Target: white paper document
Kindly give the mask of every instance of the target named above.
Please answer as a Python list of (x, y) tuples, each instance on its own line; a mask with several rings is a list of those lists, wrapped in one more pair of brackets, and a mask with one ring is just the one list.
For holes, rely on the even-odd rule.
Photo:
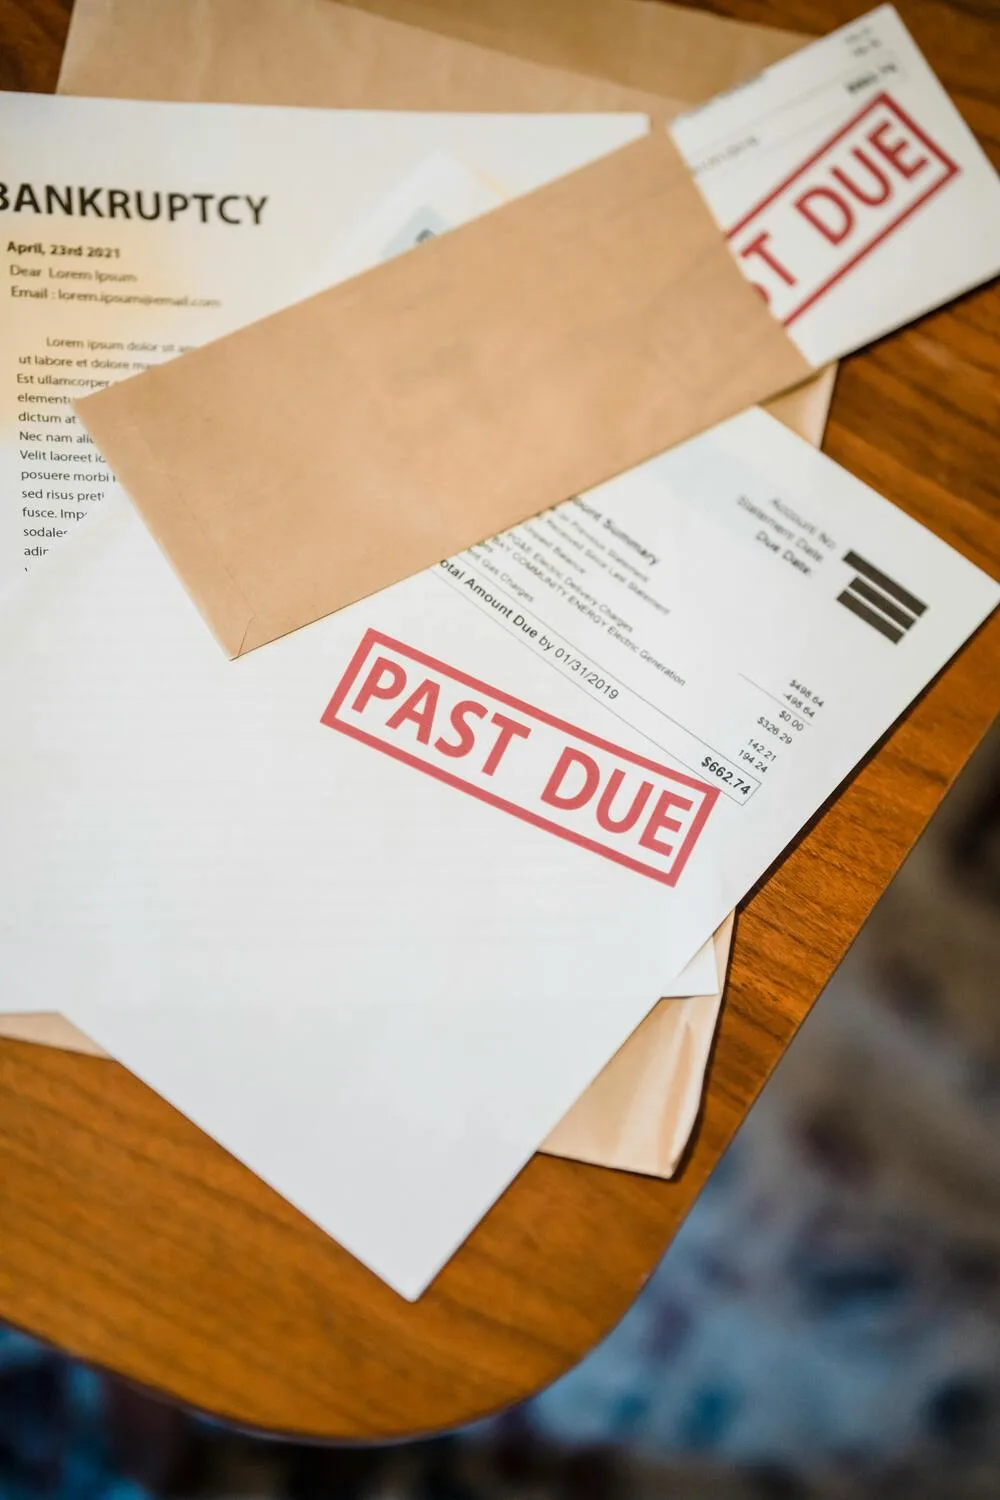
[(670, 133), (688, 163), (739, 264), (808, 359), (817, 367), (865, 344), (1000, 273), (1000, 180), (891, 5), (884, 5), (771, 67), (746, 84), (675, 120)]
[(860, 758), (996, 604), (998, 587), (945, 545), (764, 414), (756, 410), (500, 538), (230, 664), (222, 657), (159, 551), (127, 504), (113, 500), (0, 605), (0, 682), (6, 729), (0, 749), (0, 964), (11, 1009), (44, 1008), (57, 993), (69, 1017), (406, 1296), (418, 1294), (655, 1001), (663, 972), (684, 963)]
[[(10, 146), (10, 162), (0, 192), (5, 282), (0, 294), (0, 588), (36, 564), (115, 487), (112, 475), (68, 404), (71, 399), (364, 269), (370, 263), (495, 206), (502, 196), (488, 179), (502, 179), (506, 196), (527, 190), (642, 133), (649, 124), (643, 116), (474, 116), (154, 104), (0, 93), (0, 135)], [(711, 993), (718, 983), (713, 945), (709, 941), (682, 972), (661, 971), (661, 996)], [(219, 192), (181, 193), (175, 185), (191, 182), (190, 160), (199, 162), (198, 186), (216, 182)], [(221, 184), (253, 183), (254, 193), (227, 194)], [(436, 148), (461, 141), (464, 163)], [(20, 1009), (0, 992), (0, 1012)], [(91, 189), (97, 182), (132, 186)]]
[(332, 254), (405, 175), (435, 151), (459, 152), (474, 168), (501, 179), (511, 195), (531, 190), (646, 133), (649, 121), (642, 115), (470, 115), (160, 103), (0, 92), (0, 589), (39, 559), (103, 498), (111, 473), (69, 406), (71, 400), (265, 315), (322, 287)]

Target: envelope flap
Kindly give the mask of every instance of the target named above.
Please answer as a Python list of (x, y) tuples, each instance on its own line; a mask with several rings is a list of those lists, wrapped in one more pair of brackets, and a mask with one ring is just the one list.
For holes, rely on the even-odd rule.
[[(120, 477), (128, 490), (128, 475), (144, 476), (132, 485), (149, 496), (139, 508), (150, 531), (163, 550), (212, 631), (232, 659), (261, 642), (255, 608), (231, 572), (225, 552), (175, 484), (168, 468), (156, 462), (148, 447), (142, 424), (136, 423), (121, 433)], [(199, 587), (198, 580), (210, 576), (213, 585), (208, 590)]]
[(796, 34), (645, 0), (513, 0), (352, 0), (346, 5), (327, 0), (170, 0), (76, 0), (59, 81), (60, 92), (128, 97), (324, 106), (473, 110), (644, 110), (665, 115), (740, 83), (802, 44)]
[(546, 65), (617, 82), (623, 86), (695, 102), (736, 85), (801, 47), (804, 38), (798, 34), (653, 0), (513, 0), (345, 0), (352, 7)]
[(169, 6), (142, 0), (83, 0), (75, 8), (59, 81), (59, 92), (158, 99), (347, 108), (381, 108), (443, 111), (652, 112), (663, 118), (677, 113), (681, 105), (600, 77), (591, 78), (531, 60), (514, 58), (484, 47), (323, 0), (274, 0), (250, 6), (243, 0), (171, 0)]
[[(78, 403), (79, 412), (230, 655), (302, 626), (536, 514), (807, 376), (810, 368), (742, 275), (666, 132), (657, 132), (346, 283)], [(233, 607), (234, 587), (250, 607), (254, 629)]]

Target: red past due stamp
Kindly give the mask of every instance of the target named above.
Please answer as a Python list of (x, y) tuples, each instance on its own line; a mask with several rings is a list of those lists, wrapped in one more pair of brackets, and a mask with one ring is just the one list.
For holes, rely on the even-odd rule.
[(767, 301), (773, 314), (787, 327), (812, 306), (961, 170), (886, 92), (875, 97), (817, 151), (727, 232), (732, 251)]
[(668, 886), (676, 884), (718, 796), (718, 788), (593, 735), (377, 631), (369, 629), (362, 640), (321, 719), (323, 724), (526, 822)]

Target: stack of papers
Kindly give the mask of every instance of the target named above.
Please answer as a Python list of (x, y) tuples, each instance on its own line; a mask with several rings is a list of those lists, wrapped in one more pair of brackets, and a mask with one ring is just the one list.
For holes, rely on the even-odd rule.
[[(998, 603), (998, 586), (957, 553), (759, 408), (751, 408), (533, 517), (316, 619), (230, 661), (210, 635), (189, 563), (208, 554), (234, 597), (243, 585), (248, 534), (213, 510), (211, 465), (189, 486), (190, 449), (161, 448), (173, 401), (201, 451), (236, 475), (254, 469), (253, 451), (227, 447), (232, 402), (267, 400), (275, 366), (249, 357), (213, 392), (190, 348), (277, 313), (212, 352), (277, 349), (282, 370), (341, 358), (316, 325), (277, 310), (339, 282), (341, 306), (376, 306), (391, 265), (418, 265), (432, 292), (435, 247), (478, 218), (481, 246), (497, 207), (647, 136), (644, 115), (443, 115), (3, 97), (4, 125), (18, 146), (2, 192), (10, 296), (4, 301), (0, 681), (8, 728), (0, 754), (0, 954), (6, 1011), (63, 1013), (407, 1297), (416, 1298), (540, 1145), (600, 1160), (573, 1107), (635, 1033), (661, 996), (708, 996), (706, 1038), (715, 1017), (733, 909), (820, 806)], [(1000, 184), (890, 7), (885, 7), (673, 125), (673, 137), (733, 254), (809, 368), (869, 341), (1000, 269)], [(312, 536), (325, 538), (315, 571), (343, 575), (345, 557), (377, 563), (383, 539), (314, 479), (328, 437), (306, 380), (296, 385), (280, 470), (254, 473), (247, 511), (264, 495), (275, 517), (267, 584), (286, 585)], [(451, 399), (476, 341), (476, 324), (432, 329), (444, 363), (422, 402), (455, 427), (488, 423), (490, 413)], [(378, 503), (398, 512), (400, 535), (440, 534), (424, 507), (426, 448), (413, 432), (413, 481)], [(384, 400), (367, 363), (355, 375), (375, 419), (396, 443), (407, 414)], [(684, 1143), (696, 1106), (700, 1069), (679, 1101), (673, 1141)], [(418, 336), (429, 318), (424, 304), (402, 308)], [(97, 389), (80, 407), (98, 448), (67, 403)], [(472, 510), (480, 475), (460, 474)]]

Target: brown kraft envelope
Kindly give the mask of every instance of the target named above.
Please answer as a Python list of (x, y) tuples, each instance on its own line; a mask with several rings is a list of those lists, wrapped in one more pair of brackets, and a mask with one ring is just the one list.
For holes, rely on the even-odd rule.
[(739, 84), (797, 49), (807, 38), (790, 32), (738, 22), (654, 0), (351, 0), (347, 5), (328, 0), (161, 0), (76, 0), (59, 81), (60, 92), (115, 97), (329, 107), (483, 111), (635, 110), (671, 114)]
[[(154, 97), (367, 107), (454, 109), (649, 109), (659, 120), (742, 80), (791, 51), (802, 39), (791, 34), (729, 21), (648, 0), (577, 0), (569, 9), (559, 0), (367, 0), (349, 7), (326, 0), (175, 0), (167, 7), (150, 0), (77, 0), (59, 84), (64, 91)], [(228, 598), (215, 600), (222, 643), (234, 653), (295, 625), (275, 625), (256, 640), (239, 584), (216, 584)], [(297, 624), (329, 607), (303, 600), (290, 614)], [(782, 334), (778, 336), (799, 377), (808, 368)], [(693, 200), (704, 230), (711, 223), (695, 192)], [(771, 327), (754, 305), (758, 326)], [(748, 305), (744, 286), (734, 291)], [(167, 541), (146, 512), (156, 534)]]
[[(808, 38), (791, 32), (739, 22), (655, 0), (435, 0), (352, 0), (350, 6), (325, 0), (117, 0), (76, 0), (59, 82), (61, 92), (139, 98), (310, 106), (443, 110), (638, 110), (663, 119), (739, 84), (797, 49)], [(808, 425), (815, 406), (828, 407), (833, 382), (820, 378), (781, 398), (783, 413), (795, 428), (799, 413)]]
[[(173, 0), (168, 8), (137, 0), (110, 5), (104, 0), (77, 0), (59, 88), (74, 93), (361, 107), (402, 107), (401, 81), (411, 108), (483, 108), (483, 59), (471, 69), (468, 49), (427, 47), (422, 33), (373, 18), (353, 15), (326, 0), (272, 0), (263, 7), (235, 0)], [(561, 0), (363, 0), (363, 8), (502, 51), (504, 65), (490, 74), (491, 108), (649, 108), (657, 105), (623, 95), (605, 99), (590, 92), (591, 79), (575, 78), (568, 89), (547, 73), (511, 80), (518, 59), (568, 68), (692, 104), (732, 86), (801, 45), (801, 36), (643, 0), (578, 0), (568, 9)], [(668, 1176), (675, 1170), (693, 1125), (721, 998), (732, 920), (715, 936), (720, 994), (661, 1002), (550, 1136), (543, 1149), (597, 1164)], [(774, 413), (815, 445), (820, 443), (835, 377), (833, 369), (773, 402)], [(0, 1016), (0, 1035), (100, 1055), (99, 1047), (57, 1014)], [(473, 77), (477, 94), (462, 93), (462, 79)], [(197, 32), (197, 55), (184, 43)]]
[(76, 409), (229, 657), (235, 658), (441, 561), (623, 471), (806, 378), (813, 370), (743, 276), (666, 131), (652, 134), (365, 273), (192, 352), (74, 403)]

